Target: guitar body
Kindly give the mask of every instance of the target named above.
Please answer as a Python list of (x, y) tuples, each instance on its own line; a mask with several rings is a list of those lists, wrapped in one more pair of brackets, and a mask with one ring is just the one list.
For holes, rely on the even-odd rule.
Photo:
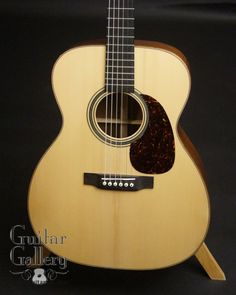
[[(52, 76), (53, 89), (63, 117), (63, 124), (60, 134), (42, 158), (34, 174), (30, 185), (28, 207), (31, 222), (37, 236), (47, 228), (47, 234), (55, 236), (67, 236), (63, 244), (48, 243), (44, 245), (54, 253), (76, 263), (94, 266), (121, 269), (157, 269), (180, 263), (195, 253), (204, 240), (209, 225), (209, 202), (205, 183), (197, 165), (183, 143), (178, 130), (178, 120), (187, 100), (190, 89), (190, 74), (184, 59), (171, 48), (159, 43), (137, 42), (135, 48), (135, 87), (141, 94), (149, 96), (161, 105), (168, 117), (173, 133), (175, 148), (175, 156), (173, 166), (164, 173), (144, 173), (137, 170), (131, 159), (131, 146), (118, 147), (106, 145), (94, 135), (88, 123), (87, 108), (93, 96), (104, 87), (105, 66), (105, 46), (98, 44), (81, 46), (67, 51), (56, 62)], [(152, 189), (145, 189), (133, 192), (100, 189), (93, 186), (84, 184), (84, 173), (104, 173), (104, 158), (109, 155), (108, 167), (110, 171), (120, 174), (124, 172), (124, 164), (128, 175), (153, 177), (154, 184)]]

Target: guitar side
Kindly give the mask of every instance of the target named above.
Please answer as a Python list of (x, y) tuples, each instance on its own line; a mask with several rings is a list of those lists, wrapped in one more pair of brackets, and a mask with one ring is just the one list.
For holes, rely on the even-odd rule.
[(125, 166), (129, 175), (144, 175), (134, 169), (129, 160), (129, 146), (119, 149), (109, 146), (104, 149), (104, 144), (93, 135), (88, 125), (86, 113), (88, 103), (95, 93), (104, 86), (105, 46), (97, 44), (81, 46), (68, 51), (59, 58), (55, 65), (52, 77), (54, 92), (63, 115), (63, 127), (58, 137), (42, 158), (33, 176), (30, 187), (28, 207), (31, 222), (36, 234), (46, 229), (54, 236), (67, 236), (64, 245), (50, 243), (45, 245), (51, 251), (74, 262), (94, 266), (124, 269), (153, 269), (165, 267), (179, 263), (194, 254), (204, 240), (209, 225), (209, 202), (206, 186), (198, 168), (183, 144), (178, 131), (178, 121), (187, 99), (190, 89), (190, 77), (188, 68), (183, 58), (170, 48), (155, 42), (149, 43), (137, 43), (135, 55), (135, 87), (143, 94), (148, 94), (159, 102), (167, 113), (172, 127), (175, 140), (175, 161), (173, 167), (168, 172), (154, 176), (154, 189), (129, 193), (117, 191), (104, 191), (91, 186), (84, 186), (83, 176), (84, 172), (104, 173), (104, 159), (108, 152), (112, 159), (109, 168), (119, 174)]

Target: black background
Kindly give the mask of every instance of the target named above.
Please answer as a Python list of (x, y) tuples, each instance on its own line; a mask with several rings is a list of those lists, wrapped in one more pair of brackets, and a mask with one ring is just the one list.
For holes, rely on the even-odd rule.
[(236, 245), (235, 226), (236, 194), (236, 134), (235, 129), (236, 101), (236, 1), (226, 1), (136, 0), (136, 39), (156, 40), (178, 47), (187, 57), (191, 66), (192, 88), (189, 101), (181, 118), (182, 125), (200, 152), (206, 169), (212, 209), (211, 225), (206, 242), (227, 275), (227, 282), (218, 282), (210, 281), (194, 258), (174, 267), (162, 270), (139, 272), (104, 270), (69, 264), (70, 274), (42, 287), (35, 286), (9, 273), (12, 267), (9, 261), (9, 252), (12, 246), (9, 237), (9, 229), (16, 224), (26, 224), (29, 234), (31, 230), (27, 214), (27, 191), (32, 173), (41, 156), (60, 130), (61, 117), (53, 96), (50, 79), (53, 65), (59, 55), (81, 41), (105, 37), (106, 15), (107, 0), (93, 0), (82, 1), (78, 0), (30, 1), (0, 1), (1, 52), (0, 61), (1, 85), (0, 90), (1, 112), (0, 120), (1, 136), (1, 229), (0, 266), (1, 270), (0, 285), (4, 294), (74, 294), (220, 294), (236, 294), (236, 257), (235, 253)]

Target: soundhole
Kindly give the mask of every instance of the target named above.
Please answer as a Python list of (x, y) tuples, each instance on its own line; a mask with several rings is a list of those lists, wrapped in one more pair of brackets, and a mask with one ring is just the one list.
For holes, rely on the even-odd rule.
[(97, 94), (91, 101), (88, 108), (88, 118), (90, 127), (95, 135), (101, 140), (110, 145), (120, 146), (126, 145), (141, 137), (147, 127), (148, 121), (148, 112), (146, 104), (139, 93), (109, 93), (102, 91)]
[(96, 117), (97, 122), (102, 131), (109, 136), (119, 139), (129, 137), (136, 133), (140, 127), (143, 117), (141, 108), (138, 102), (130, 95), (126, 93), (122, 94), (121, 93), (115, 94), (116, 93), (108, 95), (102, 99), (97, 108)]

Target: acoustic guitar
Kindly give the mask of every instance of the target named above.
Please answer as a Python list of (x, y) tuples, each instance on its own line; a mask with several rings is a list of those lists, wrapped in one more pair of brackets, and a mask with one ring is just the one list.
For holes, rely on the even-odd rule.
[(134, 41), (134, 8), (132, 0), (110, 0), (108, 8), (108, 21), (106, 42), (92, 42), (70, 49), (58, 58), (52, 71), (52, 85), (63, 119), (63, 124), (59, 134), (42, 158), (34, 173), (29, 190), (28, 209), (31, 222), (35, 232), (38, 236), (47, 228), (47, 233), (54, 237), (65, 236), (64, 243), (44, 242), (46, 247), (54, 253), (76, 263), (99, 267), (122, 269), (157, 269), (180, 263), (194, 254), (204, 241), (209, 223), (209, 203), (207, 190), (200, 167), (200, 160), (193, 146), (178, 123), (190, 91), (190, 74), (188, 64), (183, 54), (175, 48), (161, 43), (146, 41)]

